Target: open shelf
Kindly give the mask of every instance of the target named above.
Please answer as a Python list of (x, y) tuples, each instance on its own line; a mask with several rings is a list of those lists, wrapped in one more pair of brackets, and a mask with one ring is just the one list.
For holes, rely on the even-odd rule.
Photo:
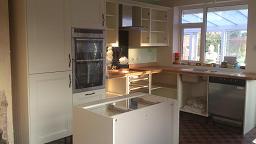
[(130, 80), (130, 82), (134, 82), (143, 81), (148, 81), (150, 79), (147, 77), (142, 78), (134, 79)]
[(208, 84), (208, 78), (206, 77), (201, 76), (185, 75), (181, 75), (181, 86), (182, 84), (181, 93), (181, 98), (180, 109), (181, 111), (190, 113), (203, 116), (208, 116), (208, 94), (207, 90)]
[(142, 85), (130, 85), (130, 91), (141, 89), (144, 89), (149, 87), (150, 86)]

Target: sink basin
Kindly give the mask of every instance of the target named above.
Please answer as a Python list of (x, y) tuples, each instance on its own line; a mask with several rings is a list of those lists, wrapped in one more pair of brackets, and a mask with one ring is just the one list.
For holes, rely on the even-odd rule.
[(188, 68), (190, 69), (185, 69), (185, 70), (197, 72), (218, 72), (218, 70), (214, 69), (200, 68)]
[(193, 68), (193, 71), (200, 72), (206, 72), (211, 70), (204, 68), (203, 68)]

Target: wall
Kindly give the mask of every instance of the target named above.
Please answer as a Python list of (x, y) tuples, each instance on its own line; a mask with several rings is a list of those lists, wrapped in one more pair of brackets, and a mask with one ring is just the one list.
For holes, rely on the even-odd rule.
[(255, 72), (256, 74), (256, 63), (255, 65), (256, 57), (256, 38), (255, 40), (256, 32), (256, 10), (255, 8), (256, 4), (256, 0), (249, 0), (249, 7), (248, 24), (248, 34), (247, 43), (246, 60), (246, 71), (251, 72)]
[(138, 64), (149, 63), (156, 62), (157, 60), (157, 49), (155, 48), (129, 48), (129, 55), (128, 53), (129, 59), (129, 64)]
[(7, 110), (7, 126), (8, 138), (9, 144), (13, 144), (13, 136), (12, 109), (12, 101), (11, 82), (11, 78), (10, 51), (9, 32), (9, 27), (8, 8), (8, 0), (0, 0), (0, 90), (4, 91), (5, 95), (7, 98), (8, 105)]

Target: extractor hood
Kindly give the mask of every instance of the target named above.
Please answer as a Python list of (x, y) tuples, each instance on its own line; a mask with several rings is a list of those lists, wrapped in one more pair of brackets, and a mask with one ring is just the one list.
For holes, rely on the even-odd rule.
[(136, 30), (140, 30), (142, 29), (141, 24), (140, 17), (138, 16), (141, 16), (141, 8), (136, 6), (124, 5), (120, 4), (119, 7), (119, 29), (126, 30), (126, 29), (128, 30), (132, 29)]

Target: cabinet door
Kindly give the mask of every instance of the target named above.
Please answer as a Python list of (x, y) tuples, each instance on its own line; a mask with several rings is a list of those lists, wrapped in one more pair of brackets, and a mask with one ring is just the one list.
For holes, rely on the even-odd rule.
[(29, 93), (30, 91), (29, 100), (30, 126), (30, 144), (41, 144), (45, 143), (65, 137), (71, 135), (71, 129), (72, 107), (72, 98), (71, 74), (70, 72), (58, 72), (56, 73), (42, 74), (30, 76), (29, 79), (30, 84)]
[(29, 70), (29, 74), (51, 72), (62, 71), (69, 70), (71, 66), (71, 60), (69, 56), (70, 54), (71, 45), (67, 45), (67, 41), (71, 41), (71, 34), (67, 34), (69, 33), (71, 28), (67, 26), (67, 22), (66, 18), (69, 16), (65, 16), (65, 0), (30, 0), (28, 10), (28, 36)]
[(104, 0), (72, 0), (71, 3), (71, 16), (72, 26), (75, 27), (79, 28), (98, 29), (103, 29), (105, 24), (104, 7)]

